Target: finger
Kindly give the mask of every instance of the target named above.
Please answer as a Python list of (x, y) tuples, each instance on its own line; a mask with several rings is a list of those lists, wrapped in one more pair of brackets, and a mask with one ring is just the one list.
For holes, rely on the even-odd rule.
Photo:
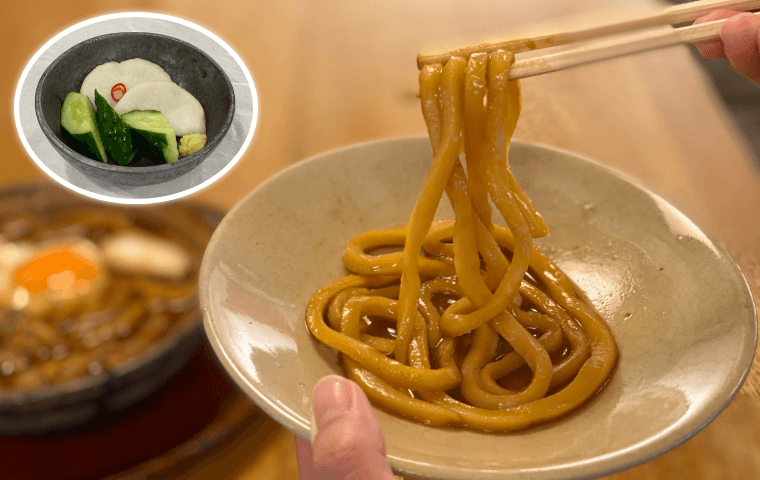
[(758, 49), (758, 30), (760, 30), (760, 18), (751, 13), (743, 13), (726, 20), (721, 30), (721, 38), (726, 56), (737, 71), (741, 74), (755, 81), (760, 80), (760, 53)]
[(717, 21), (725, 19), (741, 14), (742, 12), (724, 9), (715, 9), (710, 12), (702, 17), (694, 21), (695, 26), (697, 24), (705, 23), (713, 21)]
[(317, 479), (346, 480), (356, 478), (371, 480), (390, 480), (394, 479), (385, 456), (385, 446), (382, 434), (367, 397), (358, 385), (342, 377), (328, 376), (320, 381), (315, 388), (313, 407), (316, 433), (312, 442), (314, 471)]
[(311, 480), (317, 478), (313, 466), (313, 454), (311, 444), (307, 441), (297, 436), (295, 437), (296, 445), (296, 449), (299, 472), (299, 476), (301, 480)]
[[(727, 58), (724, 49), (723, 43), (719, 38), (711, 41), (697, 43), (696, 45), (701, 54), (708, 58)], [(740, 14), (740, 12), (722, 9), (718, 9), (712, 11), (706, 15), (694, 21), (694, 25), (698, 24), (726, 19)]]

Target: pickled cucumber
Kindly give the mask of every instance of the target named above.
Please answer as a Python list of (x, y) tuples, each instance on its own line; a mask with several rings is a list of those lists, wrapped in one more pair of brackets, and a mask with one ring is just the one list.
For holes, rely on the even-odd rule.
[(137, 150), (133, 145), (130, 128), (113, 109), (102, 95), (95, 89), (95, 99), (97, 110), (97, 126), (104, 146), (109, 156), (119, 165), (125, 166), (131, 162), (135, 155)]
[(69, 91), (64, 100), (61, 111), (61, 125), (64, 138), (69, 147), (85, 156), (107, 163), (106, 151), (98, 130), (95, 114), (88, 96)]
[(133, 137), (138, 144), (145, 147), (159, 159), (167, 164), (178, 160), (179, 156), (175, 131), (170, 125), (161, 112), (153, 110), (135, 110), (122, 114), (121, 119), (132, 129)]

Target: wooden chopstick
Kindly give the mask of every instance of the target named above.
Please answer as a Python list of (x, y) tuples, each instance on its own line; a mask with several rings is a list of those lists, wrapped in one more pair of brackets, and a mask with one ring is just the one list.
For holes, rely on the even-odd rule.
[[(695, 20), (715, 9), (723, 8), (738, 11), (747, 11), (760, 9), (760, 0), (702, 0), (679, 5), (668, 7), (656, 13), (611, 24), (570, 32), (541, 36), (525, 39), (516, 39), (493, 43), (487, 43), (458, 49), (440, 54), (426, 55), (418, 55), (417, 59), (418, 69), (428, 64), (444, 63), (453, 56), (468, 58), (474, 53), (491, 53), (498, 50), (506, 50), (515, 53), (573, 43), (660, 25), (676, 24)], [(664, 46), (672, 45), (683, 41), (677, 41)], [(695, 42), (703, 40), (683, 40)], [(684, 27), (680, 30), (694, 27)], [(553, 70), (539, 72), (546, 73)]]
[[(524, 78), (618, 57), (685, 43), (696, 43), (720, 38), (720, 31), (725, 19), (661, 32), (646, 32), (634, 38), (627, 37), (616, 39), (602, 40), (589, 45), (539, 57), (517, 61), (511, 66), (509, 74), (510, 79)], [(760, 16), (760, 12), (754, 14)]]

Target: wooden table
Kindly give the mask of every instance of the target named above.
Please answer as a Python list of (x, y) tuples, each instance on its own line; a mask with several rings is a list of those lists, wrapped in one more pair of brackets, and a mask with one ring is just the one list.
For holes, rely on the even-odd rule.
[[(66, 2), (41, 0), (32, 9), (23, 2), (4, 2), (0, 32), (5, 76), (0, 77), (0, 94), (4, 107), (0, 115), (0, 139), (4, 148), (0, 186), (46, 178), (27, 155), (17, 137), (11, 110), (17, 79), (28, 60), (48, 39), (72, 24), (100, 14), (140, 10), (180, 16), (216, 33), (237, 51), (253, 75), (259, 93), (260, 115), (254, 139), (244, 157), (225, 177), (191, 198), (228, 209), (265, 178), (300, 160), (335, 147), (377, 138), (425, 134), (416, 94), (416, 52), (475, 43), (507, 35), (527, 33), (523, 26), (542, 21), (544, 30), (579, 26), (599, 4), (618, 9), (632, 4), (649, 8), (657, 5), (645, 2), (534, 0), (529, 8), (517, 0), (469, 2), (415, 0), (376, 2), (340, 0), (264, 2), (176, 0), (95, 1)], [(625, 171), (647, 183), (728, 246), (744, 272), (756, 296), (760, 290), (760, 223), (755, 213), (760, 201), (760, 178), (758, 170), (705, 77), (696, 67), (686, 47), (680, 47), (524, 80), (524, 111), (515, 137), (566, 148)], [(651, 462), (609, 478), (622, 479), (747, 479), (760, 477), (760, 368), (755, 364), (744, 387), (728, 408), (713, 422), (691, 440)], [(297, 478), (293, 436), (270, 420), (242, 423), (230, 440), (172, 471), (172, 478), (203, 478), (268, 479)], [(563, 22), (556, 19), (578, 14), (587, 16)]]

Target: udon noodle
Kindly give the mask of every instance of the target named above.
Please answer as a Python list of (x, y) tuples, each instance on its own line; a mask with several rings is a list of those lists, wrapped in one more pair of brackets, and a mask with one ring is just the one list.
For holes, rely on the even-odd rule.
[[(578, 407), (605, 385), (617, 361), (617, 345), (607, 325), (582, 299), (567, 276), (534, 246), (534, 239), (549, 234), (547, 225), (516, 181), (508, 166), (508, 149), (521, 107), (520, 83), (507, 79), (514, 57), (510, 52), (499, 51), (465, 58), (453, 57), (444, 65), (425, 65), (420, 73), (420, 98), (435, 157), (406, 227), (362, 233), (349, 242), (342, 261), (351, 274), (318, 290), (309, 303), (306, 319), (309, 330), (319, 341), (340, 351), (346, 376), (360, 385), (373, 403), (387, 410), (430, 425), (464, 426), (484, 431), (512, 431), (557, 418)], [(455, 220), (434, 222), (434, 214), (445, 191), (455, 213)], [(403, 252), (370, 253), (384, 247), (403, 247)], [(507, 227), (494, 223), (492, 203)], [(466, 167), (458, 160), (461, 152), (465, 153)]]

